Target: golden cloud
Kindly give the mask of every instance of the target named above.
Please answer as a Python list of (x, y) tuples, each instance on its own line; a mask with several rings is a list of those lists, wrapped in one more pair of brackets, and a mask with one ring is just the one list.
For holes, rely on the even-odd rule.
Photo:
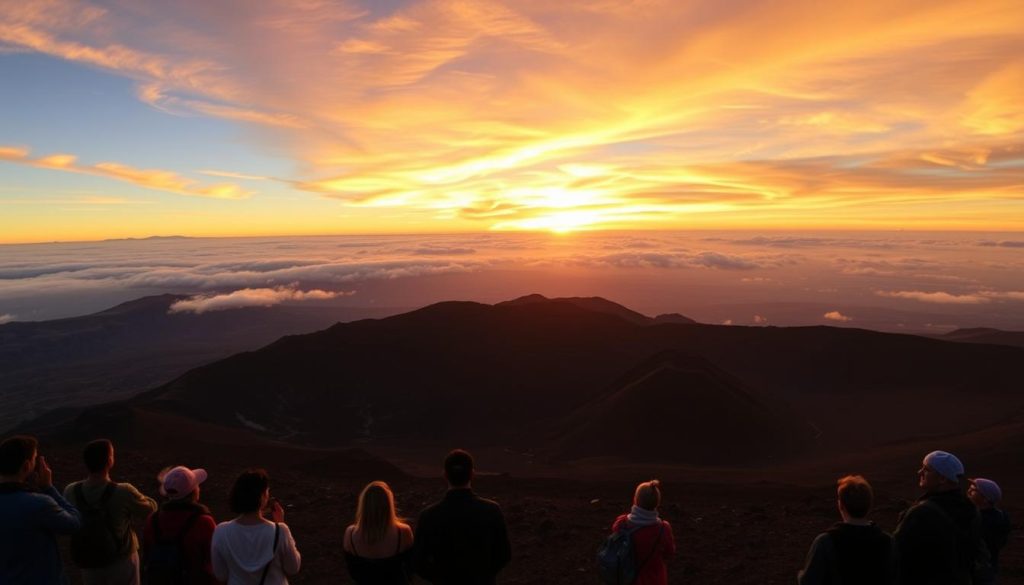
[(42, 168), (95, 175), (131, 183), (144, 188), (166, 191), (184, 195), (200, 196), (221, 199), (246, 199), (254, 193), (237, 185), (228, 183), (211, 185), (202, 185), (193, 180), (171, 171), (156, 169), (141, 169), (115, 162), (102, 162), (91, 165), (76, 164), (77, 157), (69, 154), (57, 154), (35, 158), (31, 158), (29, 149), (7, 146), (0, 146), (0, 160)]

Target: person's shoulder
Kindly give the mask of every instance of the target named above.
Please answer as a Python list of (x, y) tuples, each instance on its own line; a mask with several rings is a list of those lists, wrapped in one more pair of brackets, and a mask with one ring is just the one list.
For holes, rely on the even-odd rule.
[(83, 483), (83, 480), (79, 480), (70, 483), (65, 487), (62, 493), (65, 498), (73, 502), (75, 497), (74, 494), (77, 486)]
[(625, 526), (628, 521), (628, 514), (621, 514), (613, 521), (612, 526), (612, 531), (617, 531)]
[(477, 506), (483, 508), (493, 511), (501, 512), (501, 507), (499, 503), (491, 499), (482, 497), (474, 493), (474, 500)]

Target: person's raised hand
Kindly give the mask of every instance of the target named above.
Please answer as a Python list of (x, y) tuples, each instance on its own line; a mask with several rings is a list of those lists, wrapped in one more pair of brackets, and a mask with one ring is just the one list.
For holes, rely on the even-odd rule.
[(46, 463), (45, 457), (39, 455), (38, 458), (36, 469), (37, 486), (41, 489), (46, 489), (52, 487), (53, 483), (52, 472), (51, 468)]
[(275, 499), (270, 502), (270, 513), (272, 521), (276, 523), (280, 523), (284, 521), (284, 509), (281, 505), (280, 502)]

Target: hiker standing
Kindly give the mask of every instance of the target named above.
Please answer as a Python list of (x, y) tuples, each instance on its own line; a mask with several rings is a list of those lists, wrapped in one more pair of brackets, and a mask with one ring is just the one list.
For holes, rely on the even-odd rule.
[(232, 511), (238, 515), (235, 519), (219, 524), (214, 532), (212, 544), (213, 567), (216, 577), (230, 585), (288, 585), (287, 575), (296, 575), (300, 569), (301, 557), (289, 528), (284, 522), (284, 510), (278, 501), (270, 497), (268, 474), (262, 469), (250, 469), (243, 472), (236, 480), (230, 492), (230, 503)]
[(980, 515), (974, 505), (961, 490), (960, 481), (964, 473), (964, 467), (958, 458), (948, 452), (934, 451), (926, 455), (918, 472), (919, 485), (925, 492), (916, 503), (902, 514), (894, 534), (901, 585), (950, 585), (987, 584), (991, 582), (991, 571), (988, 552), (981, 537)]
[(157, 478), (161, 482), (160, 493), (168, 499), (148, 518), (144, 532), (143, 581), (147, 583), (153, 582), (194, 585), (213, 585), (218, 583), (213, 573), (211, 558), (211, 543), (216, 524), (208, 508), (199, 503), (200, 486), (208, 477), (206, 470), (177, 466), (161, 473)]
[(815, 538), (808, 553), (804, 568), (798, 574), (798, 585), (889, 585), (895, 582), (895, 556), (892, 537), (866, 518), (873, 504), (873, 492), (869, 483), (861, 476), (847, 476), (838, 480), (837, 493), (837, 505), (842, 521)]
[(427, 581), (436, 585), (494, 585), (498, 572), (511, 560), (511, 550), (505, 522), (500, 506), (495, 502), (477, 496), (470, 487), (474, 473), (473, 457), (465, 450), (457, 449), (448, 454), (444, 463), (444, 474), (449, 487), (443, 499), (427, 507), (420, 515), (415, 532), (414, 561), (416, 572)]
[(35, 438), (26, 436), (13, 436), (0, 443), (0, 583), (7, 585), (60, 585), (66, 581), (55, 535), (72, 534), (80, 529), (80, 514), (53, 486), (52, 473), (44, 458), (38, 454), (38, 444)]
[(626, 532), (631, 533), (633, 571), (636, 575), (633, 585), (668, 585), (668, 578), (666, 562), (674, 556), (676, 549), (671, 525), (659, 517), (658, 508), (661, 502), (660, 480), (655, 479), (647, 482), (640, 483), (635, 490), (633, 503), (630, 513), (618, 516), (612, 526), (612, 534)]
[(343, 538), (343, 549), (349, 574), (357, 585), (408, 585), (412, 579), (412, 559), (413, 531), (397, 514), (393, 492), (385, 481), (374, 481), (367, 485), (359, 494), (355, 522), (346, 528)]
[(990, 555), (993, 578), (993, 584), (998, 576), (1000, 550), (1007, 544), (1011, 527), (1009, 516), (1006, 512), (998, 507), (1002, 499), (1002, 492), (997, 483), (991, 480), (982, 478), (978, 478), (969, 480), (968, 498), (974, 503), (979, 510), (981, 518), (981, 528), (982, 536)]
[(72, 538), (71, 551), (73, 560), (82, 570), (83, 585), (139, 585), (140, 571), (137, 537), (131, 523), (133, 515), (146, 516), (156, 510), (157, 502), (141, 494), (132, 484), (112, 482), (110, 473), (115, 463), (114, 447), (108, 439), (97, 439), (87, 444), (83, 452), (83, 459), (88, 472), (87, 479), (67, 485), (64, 491), (64, 497), (81, 511), (83, 528)]

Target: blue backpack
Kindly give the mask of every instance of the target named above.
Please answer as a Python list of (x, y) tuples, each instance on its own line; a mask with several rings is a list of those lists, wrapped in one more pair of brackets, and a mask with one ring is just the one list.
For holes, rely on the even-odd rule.
[(664, 525), (659, 522), (659, 531), (653, 546), (650, 552), (643, 561), (637, 564), (633, 537), (634, 533), (647, 526), (638, 526), (630, 528), (621, 528), (608, 536), (597, 552), (598, 569), (602, 584), (608, 585), (629, 585), (635, 581), (641, 570), (657, 551)]

